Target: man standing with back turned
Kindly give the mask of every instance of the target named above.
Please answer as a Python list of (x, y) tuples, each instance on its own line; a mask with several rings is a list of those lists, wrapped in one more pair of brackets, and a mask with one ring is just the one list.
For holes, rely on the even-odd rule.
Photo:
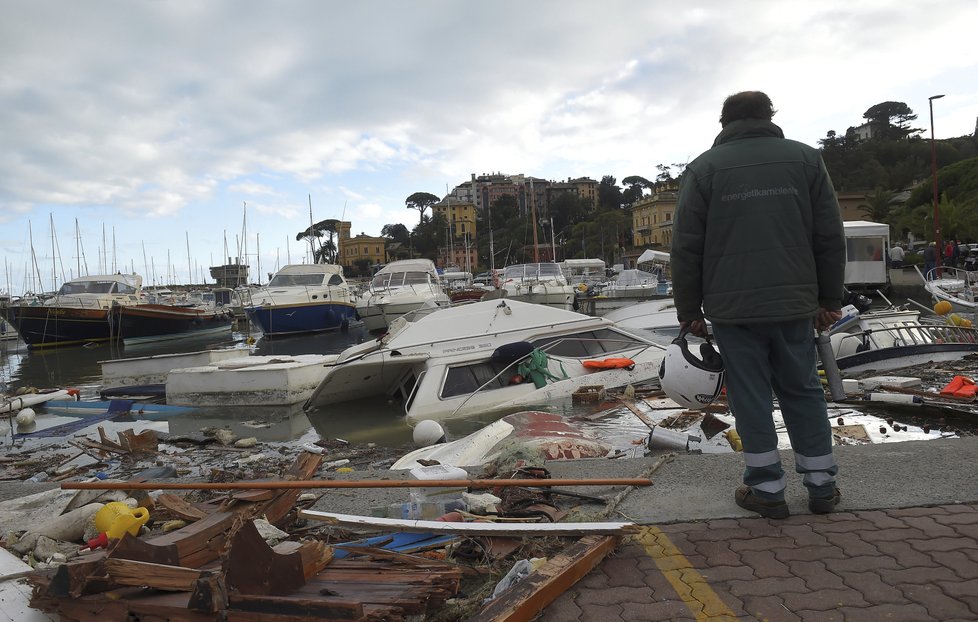
[(706, 336), (705, 318), (710, 319), (726, 371), (727, 396), (743, 444), (745, 463), (744, 484), (734, 492), (737, 505), (770, 518), (786, 518), (789, 512), (785, 499), (786, 479), (777, 448), (772, 392), (777, 396), (794, 453), (796, 471), (803, 474), (812, 513), (832, 513), (841, 498), (834, 480), (838, 470), (832, 451), (831, 428), (816, 365), (815, 329), (824, 330), (841, 317), (846, 246), (840, 211), (832, 185), (819, 152), (805, 144), (785, 139), (782, 130), (770, 121), (775, 112), (769, 96), (756, 90), (734, 94), (724, 101), (720, 121), (722, 128), (712, 148), (690, 163), (684, 171), (674, 224), (671, 257), (674, 296), (678, 318), (695, 335)]

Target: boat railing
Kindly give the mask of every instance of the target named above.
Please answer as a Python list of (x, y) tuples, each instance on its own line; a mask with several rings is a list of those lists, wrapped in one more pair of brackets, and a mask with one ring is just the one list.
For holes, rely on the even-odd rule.
[(893, 347), (934, 344), (978, 344), (978, 330), (972, 327), (949, 325), (916, 323), (910, 324), (874, 328), (864, 331), (843, 336), (843, 340), (856, 339), (861, 341), (867, 345), (872, 345), (874, 349)]
[(930, 269), (924, 277), (926, 282), (937, 281), (961, 281), (964, 286), (973, 286), (978, 285), (978, 272), (966, 270), (962, 268), (943, 266)]

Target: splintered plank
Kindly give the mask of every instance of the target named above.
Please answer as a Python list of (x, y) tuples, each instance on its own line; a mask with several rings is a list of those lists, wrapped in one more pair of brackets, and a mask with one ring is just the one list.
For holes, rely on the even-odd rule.
[(186, 567), (149, 563), (131, 560), (110, 558), (105, 560), (103, 567), (108, 577), (115, 583), (119, 585), (138, 587), (148, 587), (165, 591), (192, 591), (199, 579), (208, 572)]
[(162, 493), (156, 498), (156, 502), (178, 518), (189, 521), (196, 521), (205, 517), (207, 513), (195, 507), (181, 497), (171, 493)]
[(587, 536), (547, 561), (543, 566), (509, 589), (492, 601), (473, 617), (468, 622), (510, 622), (529, 621), (594, 568), (611, 551), (616, 547), (619, 538), (608, 536)]

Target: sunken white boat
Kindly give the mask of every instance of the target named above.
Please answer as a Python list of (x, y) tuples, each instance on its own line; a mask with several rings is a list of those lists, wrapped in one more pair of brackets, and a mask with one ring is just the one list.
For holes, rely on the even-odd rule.
[(305, 405), (306, 411), (316, 409), (328, 415), (331, 406), (383, 396), (400, 407), (409, 420), (438, 419), (526, 407), (568, 397), (583, 386), (600, 385), (608, 389), (643, 382), (656, 377), (665, 347), (619, 328), (612, 321), (536, 304), (498, 299), (438, 310), (410, 322), (407, 316), (396, 321), (381, 339), (347, 348), (334, 362), (327, 363), (325, 376)]

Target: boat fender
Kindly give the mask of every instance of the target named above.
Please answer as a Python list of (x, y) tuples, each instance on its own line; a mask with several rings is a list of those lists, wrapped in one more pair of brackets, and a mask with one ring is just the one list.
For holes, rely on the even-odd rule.
[(598, 360), (586, 360), (581, 363), (585, 368), (598, 370), (609, 369), (625, 369), (630, 370), (634, 369), (635, 364), (634, 360), (627, 358), (609, 358)]
[(77, 402), (80, 398), (80, 390), (76, 388), (68, 388), (67, 391), (68, 395), (73, 397)]

